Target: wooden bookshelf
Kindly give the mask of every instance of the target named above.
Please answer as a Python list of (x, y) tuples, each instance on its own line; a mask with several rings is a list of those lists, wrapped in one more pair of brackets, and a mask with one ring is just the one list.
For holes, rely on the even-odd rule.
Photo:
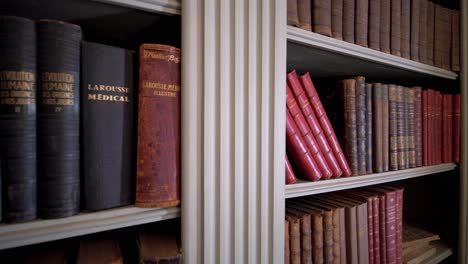
[(421, 264), (435, 264), (440, 263), (449, 257), (453, 254), (453, 250), (448, 246), (447, 245), (442, 243), (443, 242), (437, 242), (435, 243), (436, 251), (435, 255), (421, 262)]
[(141, 10), (149, 12), (164, 14), (169, 15), (180, 15), (181, 11), (181, 1), (177, 0), (94, 0), (96, 1), (123, 6), (134, 9)]
[(437, 165), (421, 167), (395, 171), (358, 176), (325, 180), (313, 182), (299, 180), (296, 184), (290, 184), (285, 186), (285, 198), (290, 198), (316, 194), (342, 190), (378, 184), (413, 178), (432, 174), (454, 170), (457, 164), (451, 163)]
[(125, 207), (95, 212), (90, 213), (84, 212), (72, 217), (48, 220), (35, 220), (30, 222), (15, 224), (0, 224), (0, 250), (5, 249), (51, 241), (78, 236), (105, 231), (126, 227), (156, 222), (169, 219), (180, 217), (180, 208), (176, 207), (159, 209), (153, 208), (137, 208), (133, 206)]

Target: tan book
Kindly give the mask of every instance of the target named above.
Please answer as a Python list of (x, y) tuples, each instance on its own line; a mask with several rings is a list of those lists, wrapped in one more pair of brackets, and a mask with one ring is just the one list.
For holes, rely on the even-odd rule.
[(427, 244), (431, 242), (431, 241), (440, 240), (440, 236), (431, 232), (415, 226), (407, 224), (404, 224), (403, 231), (403, 242), (402, 244), (403, 248), (406, 248), (414, 246), (420, 244)]
[(436, 254), (436, 248), (431, 246), (425, 246), (411, 252), (408, 254), (403, 256), (403, 263), (406, 264), (418, 264), (431, 257)]
[(81, 240), (80, 243), (77, 264), (94, 264), (98, 263), (103, 264), (122, 264), (123, 261), (117, 241), (113, 240)]
[(300, 220), (300, 225), (300, 258), (302, 261), (302, 263), (312, 263), (312, 246), (311, 239), (312, 241), (311, 233), (312, 235), (311, 222), (312, 215), (298, 208), (293, 207), (288, 204), (286, 207), (286, 215), (294, 217)]
[(169, 263), (174, 264), (183, 263), (182, 257), (182, 253), (178, 244), (176, 236), (173, 232), (167, 232), (158, 230), (158, 232), (154, 231), (140, 231), (138, 238), (139, 260), (140, 263), (145, 264)]

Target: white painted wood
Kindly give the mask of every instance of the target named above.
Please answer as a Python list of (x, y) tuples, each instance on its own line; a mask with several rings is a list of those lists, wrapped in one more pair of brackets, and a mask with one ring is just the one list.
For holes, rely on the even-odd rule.
[(123, 6), (140, 10), (157, 13), (172, 15), (181, 15), (181, 4), (179, 0), (94, 0), (97, 1), (112, 4)]
[(163, 209), (145, 208), (137, 208), (132, 205), (127, 207), (119, 208), (90, 213), (82, 213), (75, 216), (64, 218), (48, 220), (37, 220), (25, 223), (15, 224), (0, 224), (0, 249), (4, 249), (56, 240), (115, 229), (126, 227), (161, 221), (162, 220), (176, 218), (180, 216), (180, 207), (175, 207)]
[(316, 194), (348, 189), (366, 186), (384, 183), (413, 178), (432, 174), (454, 170), (457, 166), (453, 163), (447, 163), (438, 165), (414, 168), (404, 170), (392, 171), (367, 175), (333, 179), (319, 181), (313, 182), (299, 181), (299, 183), (286, 185), (285, 190), (285, 197), (290, 198)]

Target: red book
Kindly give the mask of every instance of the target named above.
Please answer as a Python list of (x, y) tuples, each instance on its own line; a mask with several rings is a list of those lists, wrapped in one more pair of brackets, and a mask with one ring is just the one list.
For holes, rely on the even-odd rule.
[(448, 163), (452, 162), (452, 123), (453, 99), (453, 95), (448, 94), (444, 94), (443, 97), (443, 117), (442, 115), (443, 121), (443, 145), (442, 152), (443, 154), (442, 159), (443, 157), (442, 163)]
[(429, 165), (434, 165), (435, 163), (435, 156), (433, 152), (433, 150), (435, 147), (435, 141), (434, 130), (435, 128), (434, 123), (435, 125), (434, 118), (434, 111), (435, 105), (434, 107), (435, 102), (434, 98), (435, 98), (433, 90), (428, 90), (428, 146), (428, 155)]
[(453, 162), (460, 162), (460, 144), (461, 122), (460, 118), (461, 108), (461, 98), (460, 94), (457, 94), (453, 96), (453, 158), (452, 156)]
[(343, 172), (343, 176), (347, 177), (352, 175), (352, 173), (344, 154), (326, 113), (311, 79), (309, 73), (307, 73), (301, 76), (301, 82), (306, 94), (319, 121), (322, 129), (340, 167)]
[(300, 175), (305, 179), (314, 181), (319, 180), (322, 176), (319, 169), (307, 147), (292, 117), (287, 110), (286, 123), (286, 133), (287, 151)]
[(285, 176), (286, 184), (289, 184), (296, 183), (297, 179), (295, 175), (291, 165), (290, 163), (287, 155), (285, 155)]
[(437, 136), (437, 146), (438, 164), (442, 163), (442, 137), (443, 135), (442, 130), (443, 126), (442, 121), (442, 114), (443, 116), (442, 109), (442, 103), (443, 101), (441, 92), (437, 92), (437, 116), (436, 114), (437, 122), (437, 130), (436, 128)]
[[(287, 94), (287, 107), (290, 113), (294, 120), (297, 127), (314, 159), (320, 170), (322, 175), (322, 179), (327, 179), (332, 176), (332, 172), (329, 167), (326, 160), (323, 155), (321, 151), (321, 147), (317, 142), (308, 125), (288, 85), (286, 86)], [(318, 125), (318, 121), (315, 120), (317, 125)], [(306, 100), (305, 96), (302, 97)], [(327, 152), (331, 154), (331, 151)]]
[(422, 137), (423, 143), (422, 141), (423, 153), (423, 165), (425, 166), (429, 166), (430, 164), (428, 146), (428, 116), (428, 92), (429, 91), (426, 90), (422, 91)]

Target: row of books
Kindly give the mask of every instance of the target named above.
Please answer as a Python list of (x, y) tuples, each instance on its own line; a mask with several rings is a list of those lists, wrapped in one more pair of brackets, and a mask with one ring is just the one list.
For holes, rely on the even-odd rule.
[(287, 199), (286, 204), (285, 235), (285, 263), (345, 263), (349, 264), (382, 263), (402, 263), (403, 217), (403, 189), (390, 185), (377, 185), (372, 187), (368, 187), (306, 197)]
[[(8, 222), (28, 221), (36, 218), (57, 218), (71, 216), (83, 210), (98, 210), (131, 204), (134, 200), (137, 207), (166, 207), (178, 205), (180, 201), (179, 181), (180, 169), (180, 50), (174, 47), (156, 44), (141, 44), (138, 60), (134, 51), (101, 44), (83, 41), (81, 27), (63, 21), (45, 20), (35, 21), (20, 17), (0, 16), (0, 120), (0, 174), (2, 186), (3, 221)], [(139, 67), (139, 76), (134, 73)]]
[(460, 71), (460, 18), (459, 11), (452, 10), (426, 0), (314, 0), (287, 0), (287, 7), (288, 24), (297, 27), (348, 42), (398, 56), (449, 70)]

